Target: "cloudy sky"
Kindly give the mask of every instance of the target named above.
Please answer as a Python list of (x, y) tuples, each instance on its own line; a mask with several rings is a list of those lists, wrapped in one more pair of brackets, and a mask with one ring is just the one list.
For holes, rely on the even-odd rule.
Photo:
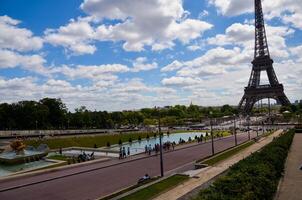
[[(248, 82), (254, 51), (253, 0), (87, 0), (75, 0), (71, 1), (53, 0), (49, 1), (33, 0), (0, 0), (0, 102), (15, 102), (21, 100), (36, 100), (46, 97), (62, 98), (70, 110), (83, 105), (92, 110), (118, 110), (180, 104), (188, 105), (192, 102), (199, 105), (221, 105), (226, 104), (237, 105)], [(275, 60), (274, 67), (280, 82), (284, 84), (286, 93), (291, 101), (302, 98), (302, 3), (296, 0), (263, 0), (263, 6), (267, 28), (267, 33), (271, 56)], [(263, 74), (263, 84), (268, 78)]]

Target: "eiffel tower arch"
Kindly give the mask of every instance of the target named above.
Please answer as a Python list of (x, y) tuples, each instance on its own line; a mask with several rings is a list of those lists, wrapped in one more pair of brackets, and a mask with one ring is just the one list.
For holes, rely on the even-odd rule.
[[(239, 111), (244, 115), (250, 114), (255, 103), (260, 100), (270, 98), (275, 100), (282, 105), (290, 105), (290, 102), (284, 93), (284, 89), (283, 85), (279, 83), (273, 67), (273, 61), (270, 56), (266, 34), (264, 21), (261, 0), (255, 0), (255, 42), (254, 59), (252, 62), (253, 66), (248, 85), (249, 86), (245, 87), (244, 94), (239, 104)], [(263, 85), (260, 84), (260, 78), (263, 71), (267, 73), (269, 84)]]

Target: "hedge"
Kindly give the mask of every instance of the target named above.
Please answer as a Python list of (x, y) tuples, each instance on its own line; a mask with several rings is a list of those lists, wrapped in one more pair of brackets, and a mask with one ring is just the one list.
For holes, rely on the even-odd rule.
[(242, 200), (272, 200), (277, 189), (279, 180), (284, 170), (284, 164), (295, 132), (291, 129), (290, 131), (275, 139), (269, 144), (264, 147), (261, 151), (254, 153), (231, 167), (226, 175), (218, 179), (208, 188), (200, 191), (197, 197), (193, 198), (195, 200)]

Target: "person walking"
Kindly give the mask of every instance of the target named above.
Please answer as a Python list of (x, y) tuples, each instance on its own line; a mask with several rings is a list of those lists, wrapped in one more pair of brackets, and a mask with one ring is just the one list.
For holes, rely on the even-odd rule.
[(119, 154), (119, 159), (122, 159), (122, 155), (123, 157), (122, 152), (122, 147), (120, 147)]
[(128, 156), (130, 156), (130, 147), (128, 147), (127, 152)]
[(151, 144), (149, 144), (149, 149), (151, 155), (152, 149), (152, 148)]
[(126, 150), (124, 146), (123, 148), (123, 158), (127, 157), (126, 156)]

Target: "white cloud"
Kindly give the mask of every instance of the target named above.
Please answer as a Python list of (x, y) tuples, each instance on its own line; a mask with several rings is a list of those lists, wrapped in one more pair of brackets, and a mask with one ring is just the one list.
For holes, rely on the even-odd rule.
[[(239, 46), (244, 48), (246, 52), (248, 51), (252, 51), (254, 47), (255, 31), (253, 25), (237, 23), (234, 23), (225, 30), (225, 34), (219, 34), (214, 37), (207, 39), (208, 43), (212, 45), (222, 46), (229, 45), (234, 45)], [(284, 26), (271, 26), (267, 25), (267, 33), (268, 43), (271, 55), (274, 58), (287, 58), (289, 55), (287, 50), (286, 41), (286, 37), (292, 35), (294, 32), (294, 30)]]
[[(275, 17), (280, 17), (285, 23), (292, 24), (294, 27), (302, 29), (301, 18), (302, 20), (302, 5), (300, 1), (294, 0), (262, 0), (263, 10), (266, 18), (271, 19)], [(220, 14), (228, 16), (234, 16), (254, 12), (254, 1), (231, 0), (209, 0), (209, 3), (215, 6)]]
[(74, 55), (92, 54), (96, 51), (96, 47), (92, 44), (94, 36), (94, 29), (89, 23), (90, 19), (88, 18), (79, 18), (76, 20), (70, 20), (70, 23), (65, 26), (60, 26), (57, 30), (51, 29), (47, 29), (45, 32), (45, 41), (55, 46), (62, 46), (70, 53)]
[(187, 46), (187, 49), (191, 51), (196, 51), (201, 49), (201, 46), (197, 45), (189, 45), (191, 46)]
[(64, 80), (50, 79), (43, 83), (36, 79), (31, 77), (16, 78), (10, 79), (4, 79), (0, 77), (0, 102), (14, 102), (22, 100), (38, 100), (45, 97), (56, 98), (61, 98), (63, 102), (67, 104), (68, 108), (72, 110), (81, 106), (84, 105), (89, 109), (106, 110), (111, 111), (129, 109), (136, 109), (146, 107), (153, 107), (156, 105), (165, 105), (166, 102), (172, 99), (177, 99), (176, 92), (175, 90), (170, 88), (149, 86), (145, 84), (139, 79), (132, 79), (126, 82), (118, 82), (107, 87), (99, 87), (98, 83), (88, 86), (74, 85)]
[(209, 12), (207, 10), (203, 10), (203, 11), (199, 13), (198, 18), (199, 19), (201, 19), (209, 15)]
[(151, 46), (153, 50), (161, 50), (166, 48), (170, 48), (174, 46), (174, 40), (179, 40), (184, 43), (186, 43), (201, 36), (204, 31), (212, 28), (212, 25), (203, 21), (192, 19), (186, 19), (187, 13), (183, 8), (181, 0), (170, 1), (168, 0), (117, 0), (113, 1), (107, 0), (85, 0), (81, 7), (85, 12), (92, 16), (95, 21), (102, 21), (103, 19), (118, 20), (122, 22), (111, 25), (100, 25), (96, 30), (96, 39), (103, 41), (124, 41), (123, 48), (128, 51), (143, 51), (145, 46)]
[(11, 18), (5, 15), (6, 16), (0, 16), (0, 48), (4, 49), (15, 50), (23, 52), (27, 51), (38, 50), (42, 48), (43, 44), (43, 40), (39, 37), (35, 37), (31, 31), (27, 29), (23, 28), (19, 28), (20, 21)]
[(182, 66), (183, 68), (183, 63), (178, 61), (179, 60), (174, 60), (173, 62), (165, 66), (161, 69), (162, 72), (166, 72), (173, 71), (180, 69)]
[(185, 77), (173, 76), (175, 77), (165, 78), (162, 80), (162, 84), (166, 86), (189, 86), (197, 84), (200, 84), (202, 81), (201, 80), (197, 78)]
[(301, 55), (302, 49), (302, 45), (301, 45), (294, 47), (290, 48), (290, 51), (292, 55), (296, 57), (297, 62), (302, 62), (302, 53)]
[(288, 24), (292, 24), (295, 27), (299, 29), (302, 29), (302, 13), (295, 13), (291, 15), (284, 15), (283, 17), (283, 21)]
[(226, 49), (220, 47), (211, 49), (201, 56), (189, 61), (184, 61), (182, 62), (178, 61), (174, 61), (170, 64), (164, 67), (161, 71), (164, 72), (173, 71), (177, 70), (177, 76), (187, 76), (203, 78), (207, 79), (207, 78), (225, 73), (228, 70), (232, 71), (233, 70), (239, 70), (241, 65), (247, 63), (251, 57), (251, 53), (249, 52), (242, 51), (240, 48)]
[(234, 0), (209, 0), (209, 3), (213, 5), (217, 8), (219, 13), (223, 15), (232, 16), (238, 15), (249, 12), (252, 12), (253, 10), (254, 4), (253, 6), (254, 1), (250, 1)]
[(57, 67), (52, 69), (52, 73), (57, 73), (62, 74), (69, 78), (74, 79), (88, 79), (92, 81), (98, 81), (100, 85), (101, 83), (100, 81), (110, 82), (111, 83), (119, 78), (113, 74), (127, 72), (130, 70), (127, 66), (119, 64), (106, 64), (108, 65), (104, 65), (86, 66), (80, 65), (75, 67), (67, 66), (65, 65), (61, 67)]
[(146, 57), (138, 57), (133, 63), (133, 67), (131, 69), (132, 72), (148, 71), (151, 70), (156, 69), (158, 66), (159, 65), (155, 62), (151, 63), (147, 63), (147, 61), (148, 61)]
[(48, 76), (49, 75), (48, 71), (49, 70), (43, 66), (46, 62), (46, 61), (42, 56), (38, 55), (22, 55), (18, 53), (12, 51), (6, 50), (1, 50), (0, 48), (0, 69), (3, 68), (11, 68), (20, 67), (23, 69), (37, 73)]

